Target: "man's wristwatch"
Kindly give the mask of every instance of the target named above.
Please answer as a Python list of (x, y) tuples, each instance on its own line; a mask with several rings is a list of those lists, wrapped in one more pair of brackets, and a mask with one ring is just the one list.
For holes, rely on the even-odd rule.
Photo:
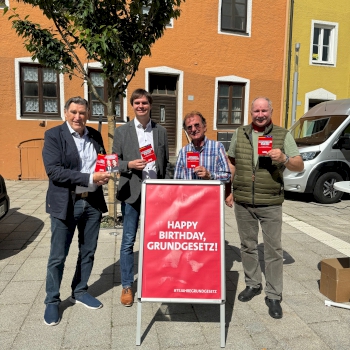
[(214, 180), (214, 176), (208, 171), (208, 174), (209, 180)]
[(290, 156), (286, 155), (286, 159), (283, 163), (284, 166), (286, 163), (288, 163), (289, 159), (289, 157)]

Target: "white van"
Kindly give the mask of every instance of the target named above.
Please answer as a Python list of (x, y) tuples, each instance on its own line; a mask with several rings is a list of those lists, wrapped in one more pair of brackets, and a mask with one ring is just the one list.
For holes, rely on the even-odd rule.
[(312, 193), (316, 201), (326, 204), (334, 203), (340, 200), (344, 192), (336, 191), (333, 186), (335, 182), (340, 181), (349, 180), (350, 176), (350, 99), (339, 100), (323, 102), (315, 106), (311, 109), (292, 126), (290, 130), (298, 146), (304, 161), (304, 170), (298, 173), (287, 170), (284, 171), (284, 190), (289, 191), (303, 193)]

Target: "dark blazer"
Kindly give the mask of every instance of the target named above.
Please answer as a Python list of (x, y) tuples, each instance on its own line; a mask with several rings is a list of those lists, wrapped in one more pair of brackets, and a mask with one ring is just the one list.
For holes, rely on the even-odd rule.
[[(88, 187), (90, 174), (80, 172), (80, 157), (74, 140), (66, 123), (63, 124), (50, 129), (45, 132), (43, 152), (42, 152), (44, 164), (49, 180), (49, 185), (46, 198), (46, 212), (51, 214), (52, 216), (63, 220), (66, 219), (68, 207), (72, 204), (72, 193), (77, 185)], [(88, 202), (102, 212), (106, 212), (107, 209), (103, 194), (102, 188), (100, 185), (91, 197), (94, 199)], [(105, 153), (102, 137), (100, 133), (93, 128), (87, 127), (89, 134), (88, 134), (95, 148), (97, 153)]]
[[(142, 171), (133, 169), (128, 170), (127, 166), (128, 162), (137, 159), (141, 159), (141, 154), (139, 150), (139, 145), (134, 120), (132, 120), (124, 125), (116, 128), (114, 138), (112, 152), (118, 154), (120, 176), (118, 188), (118, 193), (117, 198), (121, 201), (131, 204), (136, 202), (140, 196), (141, 192), (142, 175)], [(157, 179), (161, 179), (168, 178), (169, 155), (167, 135), (166, 129), (160, 125), (152, 121), (153, 141), (156, 158)]]

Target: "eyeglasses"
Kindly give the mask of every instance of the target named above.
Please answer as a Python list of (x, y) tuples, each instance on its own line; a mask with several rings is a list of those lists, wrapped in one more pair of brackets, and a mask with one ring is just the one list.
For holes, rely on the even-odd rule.
[(195, 129), (200, 129), (202, 125), (198, 123), (191, 125), (186, 127), (186, 130), (189, 132), (191, 132), (193, 127), (195, 127)]

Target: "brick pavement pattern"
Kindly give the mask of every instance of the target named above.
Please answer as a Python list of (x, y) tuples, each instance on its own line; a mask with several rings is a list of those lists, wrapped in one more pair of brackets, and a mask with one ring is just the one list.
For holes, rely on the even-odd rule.
[[(46, 181), (6, 181), (11, 203), (10, 213), (0, 222), (0, 346), (2, 350), (48, 349), (52, 350), (75, 349), (95, 350), (120, 349), (160, 349), (207, 350), (220, 348), (219, 305), (142, 303), (142, 346), (136, 347), (136, 325), (137, 307), (124, 308), (119, 301), (121, 290), (119, 268), (119, 254), (121, 239), (121, 229), (101, 229), (89, 291), (105, 305), (101, 310), (90, 310), (80, 305), (72, 305), (68, 299), (70, 295), (70, 283), (75, 266), (77, 253), (77, 241), (75, 237), (68, 257), (61, 288), (61, 302), (62, 320), (58, 326), (48, 327), (43, 323), (46, 267), (50, 244), (50, 220), (45, 210)], [(326, 297), (319, 293), (320, 261), (326, 258), (350, 256), (350, 196), (345, 196), (342, 201), (333, 205), (320, 205), (308, 199), (288, 199), (283, 206), (284, 283), (283, 304), (284, 317), (280, 320), (271, 319), (264, 301), (264, 292), (247, 303), (237, 301), (238, 293), (245, 288), (244, 278), (239, 249), (239, 239), (233, 210), (226, 207), (225, 211), (227, 296), (226, 305), (226, 349), (254, 350), (267, 349), (283, 350), (330, 349), (338, 350), (350, 348), (350, 310), (325, 306)], [(259, 248), (262, 263), (263, 246), (261, 242)], [(135, 257), (136, 273), (138, 253)], [(137, 239), (135, 251), (139, 251)]]

